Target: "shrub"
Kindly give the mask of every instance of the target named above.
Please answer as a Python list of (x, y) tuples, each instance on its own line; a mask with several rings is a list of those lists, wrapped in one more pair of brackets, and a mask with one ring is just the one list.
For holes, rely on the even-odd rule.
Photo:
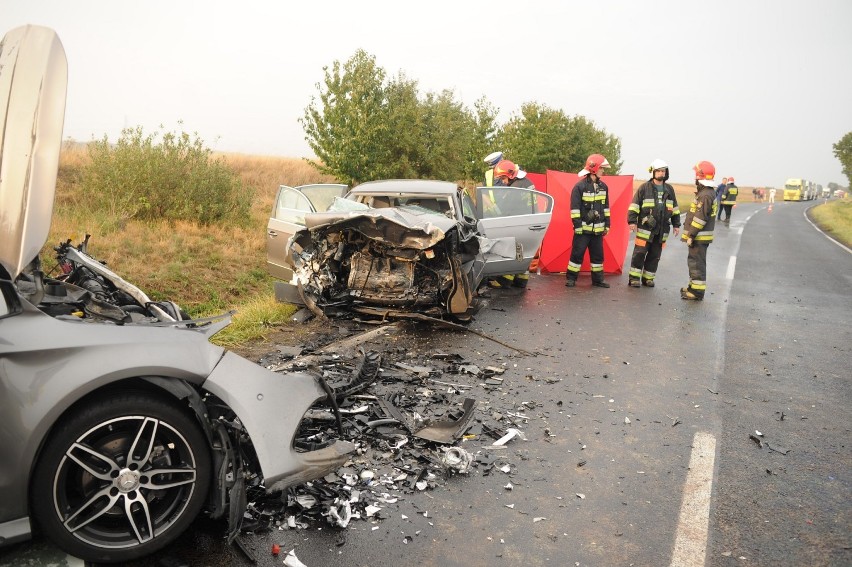
[(157, 220), (188, 220), (208, 224), (225, 220), (243, 222), (247, 220), (253, 195), (251, 190), (243, 187), (239, 176), (220, 158), (214, 158), (197, 134), (167, 132), (163, 134), (145, 134), (140, 126), (133, 129), (124, 129), (117, 143), (112, 145), (106, 137), (89, 145), (89, 163), (84, 167), (80, 199), (82, 205), (97, 210), (104, 210), (122, 219)]

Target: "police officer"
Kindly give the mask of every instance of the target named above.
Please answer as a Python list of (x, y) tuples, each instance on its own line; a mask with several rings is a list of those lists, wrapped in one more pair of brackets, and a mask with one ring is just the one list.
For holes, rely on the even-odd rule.
[(610, 212), (607, 186), (600, 178), (601, 169), (611, 166), (602, 154), (593, 154), (587, 158), (584, 169), (579, 172), (580, 179), (574, 187), (571, 194), (571, 215), (574, 231), (572, 248), (566, 274), (566, 287), (575, 287), (576, 282), (585, 253), (588, 248), (592, 274), (592, 286), (610, 288), (609, 284), (604, 281), (603, 270), (604, 253), (603, 246), (603, 238), (608, 233), (610, 225)]
[(486, 156), (483, 161), (490, 167), (484, 172), (484, 186), (489, 187), (493, 186), (494, 178), (494, 168), (503, 158), (503, 151), (497, 151)]
[(706, 290), (706, 256), (709, 245), (713, 240), (713, 234), (716, 218), (716, 205), (713, 179), (715, 175), (715, 167), (711, 162), (701, 161), (694, 168), (696, 179), (696, 189), (695, 198), (691, 205), (684, 222), (681, 238), (688, 245), (688, 256), (687, 261), (690, 281), (687, 287), (681, 288), (681, 298), (687, 300), (703, 300)]
[(648, 287), (654, 287), (656, 270), (669, 233), (670, 223), (673, 227), (674, 235), (678, 235), (680, 228), (680, 212), (673, 187), (665, 182), (669, 177), (669, 167), (662, 159), (655, 159), (648, 169), (652, 177), (638, 188), (629, 207), (627, 221), (631, 232), (636, 232), (630, 270), (628, 274), (629, 287), (639, 287), (643, 284)]

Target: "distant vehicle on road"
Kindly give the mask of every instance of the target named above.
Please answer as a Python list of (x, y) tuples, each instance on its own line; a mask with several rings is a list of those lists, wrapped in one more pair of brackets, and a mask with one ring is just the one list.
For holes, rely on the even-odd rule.
[(784, 188), (784, 201), (801, 201), (809, 199), (809, 193), (808, 189), (809, 183), (807, 180), (799, 178), (791, 178), (786, 181)]

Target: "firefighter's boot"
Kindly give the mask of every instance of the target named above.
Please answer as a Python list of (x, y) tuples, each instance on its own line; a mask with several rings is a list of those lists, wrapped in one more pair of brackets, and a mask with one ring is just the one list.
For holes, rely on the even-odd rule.
[(688, 287), (684, 287), (686, 288), (681, 288), (681, 298), (685, 300), (692, 300), (699, 301), (703, 300), (703, 295), (700, 296)]

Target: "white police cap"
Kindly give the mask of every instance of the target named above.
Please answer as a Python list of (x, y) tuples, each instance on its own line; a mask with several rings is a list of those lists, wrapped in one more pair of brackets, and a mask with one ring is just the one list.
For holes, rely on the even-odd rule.
[(490, 154), (484, 158), (484, 162), (493, 167), (500, 161), (502, 160), (503, 156), (503, 151), (497, 151)]

